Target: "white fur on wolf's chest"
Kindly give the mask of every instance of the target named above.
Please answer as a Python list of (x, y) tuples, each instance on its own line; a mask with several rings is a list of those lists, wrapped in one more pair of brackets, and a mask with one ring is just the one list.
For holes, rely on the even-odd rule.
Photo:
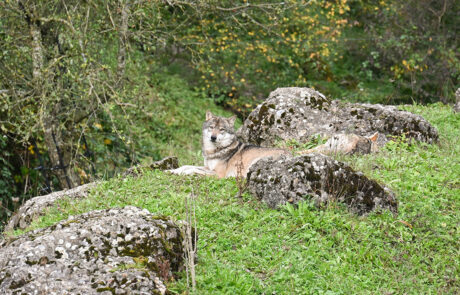
[[(214, 144), (209, 141), (207, 137), (203, 137), (203, 150), (213, 153), (216, 152), (216, 148)], [(222, 160), (218, 159), (206, 159), (206, 155), (204, 161), (204, 166), (210, 169), (210, 170), (214, 170), (216, 167)]]

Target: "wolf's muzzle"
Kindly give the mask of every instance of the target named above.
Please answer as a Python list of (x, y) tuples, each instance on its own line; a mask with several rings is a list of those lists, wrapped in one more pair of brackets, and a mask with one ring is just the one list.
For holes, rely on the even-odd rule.
[(212, 135), (211, 138), (211, 142), (215, 142), (217, 138), (216, 136)]

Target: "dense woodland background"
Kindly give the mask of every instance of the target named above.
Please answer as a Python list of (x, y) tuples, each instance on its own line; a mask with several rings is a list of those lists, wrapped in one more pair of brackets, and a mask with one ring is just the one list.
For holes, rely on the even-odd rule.
[(329, 97), (354, 101), (390, 104), (405, 104), (452, 103), (459, 80), (460, 67), (459, 36), (460, 3), (456, 0), (400, 0), (270, 1), (176, 1), (121, 0), (117, 1), (82, 0), (11, 1), (0, 1), (0, 220), (4, 220), (29, 197), (64, 188), (68, 188), (96, 179), (113, 177), (131, 165), (148, 163), (168, 155), (178, 155), (183, 165), (199, 162), (199, 132), (205, 109), (210, 109), (218, 113), (234, 112), (242, 119), (275, 87), (294, 86), (314, 87)]

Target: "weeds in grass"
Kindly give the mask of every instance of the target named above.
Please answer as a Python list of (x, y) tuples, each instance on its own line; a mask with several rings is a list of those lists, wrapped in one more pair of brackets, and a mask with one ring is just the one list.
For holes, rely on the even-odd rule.
[(282, 140), (278, 140), (278, 141), (274, 143), (275, 147), (282, 148), (291, 151), (294, 155), (300, 152), (314, 148), (320, 145), (326, 143), (327, 139), (322, 137), (319, 133), (318, 135), (313, 135), (308, 142), (304, 143), (301, 143), (294, 139), (286, 140), (287, 141)]
[(187, 293), (190, 294), (190, 284), (191, 286), (192, 294), (196, 294), (196, 281), (195, 260), (197, 253), (197, 232), (196, 209), (196, 197), (193, 193), (185, 197), (184, 200), (185, 215), (186, 221), (184, 231), (184, 241), (185, 247), (184, 251), (185, 257), (186, 274), (187, 284)]
[(235, 178), (238, 191), (236, 195), (236, 198), (242, 198), (243, 193), (247, 190), (248, 186), (248, 183), (245, 176), (244, 175), (244, 166), (242, 157), (242, 153), (240, 153), (240, 158), (236, 165), (236, 169), (237, 169)]

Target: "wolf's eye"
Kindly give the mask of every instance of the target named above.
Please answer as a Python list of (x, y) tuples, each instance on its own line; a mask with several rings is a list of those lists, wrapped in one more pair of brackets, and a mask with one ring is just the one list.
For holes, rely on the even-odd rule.
[(220, 128), (220, 130), (221, 132), (225, 130), (224, 128)]

